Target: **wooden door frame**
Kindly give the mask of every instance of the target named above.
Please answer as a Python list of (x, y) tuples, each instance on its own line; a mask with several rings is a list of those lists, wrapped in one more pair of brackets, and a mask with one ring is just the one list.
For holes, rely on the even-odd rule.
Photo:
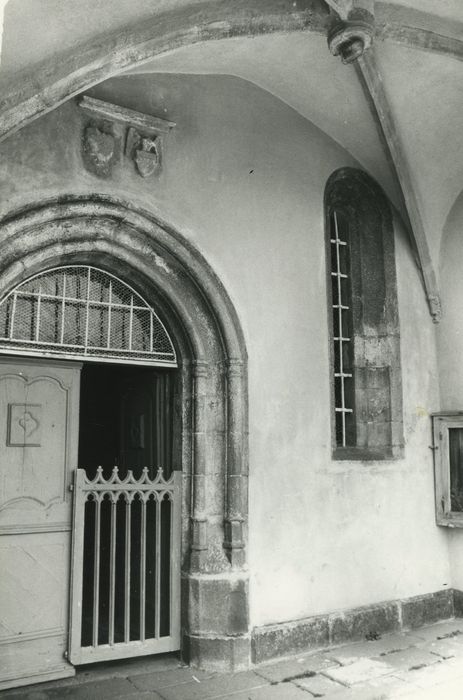
[(10, 215), (0, 226), (2, 257), (0, 261), (0, 299), (22, 281), (42, 270), (72, 263), (91, 264), (114, 273), (138, 290), (165, 322), (178, 351), (181, 398), (183, 494), (182, 585), (182, 657), (191, 664), (218, 670), (246, 669), (250, 662), (249, 607), (249, 586), (246, 558), (248, 501), (248, 438), (247, 357), (243, 333), (235, 309), (221, 282), (199, 251), (176, 231), (147, 212), (135, 209), (128, 203), (106, 197), (74, 197), (68, 196)]

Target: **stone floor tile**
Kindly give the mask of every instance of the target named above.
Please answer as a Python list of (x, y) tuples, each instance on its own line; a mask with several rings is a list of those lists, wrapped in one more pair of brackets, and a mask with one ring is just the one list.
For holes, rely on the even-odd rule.
[(346, 665), (360, 658), (382, 656), (394, 651), (398, 651), (410, 648), (417, 644), (422, 643), (421, 639), (413, 635), (405, 634), (388, 635), (378, 640), (361, 642), (347, 645), (326, 652), (326, 656), (336, 661), (342, 665)]
[(113, 678), (91, 682), (87, 682), (80, 685), (50, 689), (46, 690), (49, 700), (112, 700), (116, 697), (136, 698), (140, 693), (135, 686), (126, 679), (122, 678)]
[(184, 683), (188, 683), (206, 680), (215, 676), (216, 674), (204, 672), (187, 667), (175, 669), (129, 676), (129, 679), (134, 686), (141, 691), (150, 690), (159, 690), (163, 688)]
[[(460, 637), (463, 644), (463, 619), (459, 618), (449, 621), (438, 623), (425, 627), (415, 629), (410, 633), (413, 635), (424, 641), (434, 641), (439, 638), (446, 638), (455, 635), (455, 638)], [(459, 632), (461, 634), (455, 634)]]
[(463, 698), (463, 661), (460, 659), (451, 659), (435, 665), (429, 666), (418, 670), (406, 672), (397, 672), (395, 675), (402, 680), (409, 682), (418, 687), (424, 689), (431, 687), (437, 686), (442, 683), (452, 680), (460, 679), (461, 683)]
[(313, 696), (307, 692), (298, 688), (292, 683), (283, 683), (272, 685), (224, 696), (220, 696), (225, 700), (312, 700)]
[(345, 686), (323, 675), (318, 674), (308, 678), (300, 678), (292, 682), (300, 688), (309, 692), (315, 697), (323, 697), (335, 694), (337, 692), (345, 690)]
[(358, 683), (365, 682), (378, 677), (393, 673), (394, 668), (383, 661), (365, 658), (362, 658), (348, 665), (337, 668), (327, 669), (322, 672), (322, 674), (347, 686)]
[(121, 696), (114, 696), (113, 700), (164, 700), (161, 695), (156, 692), (152, 691), (137, 691), (136, 697), (132, 695), (130, 696), (123, 695)]
[(455, 680), (442, 683), (438, 688), (433, 687), (426, 690), (421, 689), (413, 691), (401, 696), (400, 700), (461, 700), (462, 696), (462, 684), (461, 680)]
[(203, 700), (221, 697), (240, 691), (245, 691), (269, 685), (268, 681), (251, 671), (233, 674), (226, 674), (204, 680), (205, 681), (183, 683), (157, 690), (164, 700)]
[(345, 688), (330, 695), (323, 696), (323, 700), (388, 700), (394, 698), (401, 698), (406, 696), (411, 692), (417, 691), (418, 687), (396, 678), (387, 676), (370, 682), (358, 684), (350, 688)]
[(314, 655), (309, 655), (301, 656), (288, 660), (254, 668), (254, 672), (271, 682), (280, 682), (286, 679), (290, 679), (301, 674), (311, 672), (316, 673), (323, 669), (332, 667), (336, 667), (340, 664), (323, 654), (318, 654)]
[(431, 653), (425, 649), (421, 648), (412, 648), (404, 650), (390, 653), (384, 656), (377, 657), (378, 662), (380, 660), (391, 666), (395, 669), (404, 670), (414, 670), (440, 662), (441, 658), (436, 655)]
[(432, 653), (444, 659), (457, 658), (463, 657), (463, 643), (456, 642), (453, 638), (449, 638), (426, 644), (423, 648)]

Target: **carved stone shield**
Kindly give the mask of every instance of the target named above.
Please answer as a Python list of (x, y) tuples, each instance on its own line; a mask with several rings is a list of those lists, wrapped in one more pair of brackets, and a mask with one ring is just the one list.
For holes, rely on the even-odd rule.
[(158, 147), (157, 139), (141, 138), (141, 148), (136, 150), (134, 158), (137, 169), (140, 175), (145, 178), (151, 176), (156, 171), (160, 164), (160, 153)]
[(85, 164), (88, 170), (101, 177), (108, 177), (111, 173), (112, 166), (115, 160), (115, 137), (111, 134), (103, 131), (95, 126), (88, 126), (85, 130), (84, 134), (83, 155)]

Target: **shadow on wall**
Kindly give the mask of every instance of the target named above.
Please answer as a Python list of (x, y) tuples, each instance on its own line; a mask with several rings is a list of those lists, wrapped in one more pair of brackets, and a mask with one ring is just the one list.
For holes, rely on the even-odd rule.
[(439, 381), (441, 396), (441, 410), (463, 411), (463, 323), (462, 319), (463, 299), (463, 190), (456, 200), (446, 220), (441, 243), (439, 272), (443, 313), (442, 319), (436, 330), (439, 371)]

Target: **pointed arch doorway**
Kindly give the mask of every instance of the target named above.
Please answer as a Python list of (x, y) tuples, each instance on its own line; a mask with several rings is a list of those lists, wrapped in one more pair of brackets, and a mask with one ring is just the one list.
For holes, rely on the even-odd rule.
[[(43, 375), (67, 397), (64, 405), (51, 397), (48, 403), (56, 409), (56, 421), (66, 415), (65, 460), (45, 482), (56, 486), (57, 477), (63, 482), (52, 498), (62, 513), (49, 532), (50, 517), (24, 507), (25, 497), (16, 509), (28, 522), (14, 523), (11, 519), (11, 495), (3, 493), (0, 508), (0, 553), (7, 536), (33, 538), (39, 549), (31, 558), (56, 578), (43, 552), (49, 544), (56, 560), (68, 562), (71, 502), (67, 474), (76, 466), (77, 439), (75, 429), (78, 404), (78, 363), (83, 361), (83, 394), (87, 403), (95, 403), (99, 384), (118, 388), (119, 399), (107, 402), (106, 412), (117, 411), (123, 446), (118, 445), (120, 462), (134, 462), (137, 450), (165, 460), (171, 446), (172, 476), (137, 472), (130, 478), (127, 470), (113, 476), (103, 471), (85, 476), (92, 505), (104, 490), (111, 501), (109, 482), (124, 482), (125, 491), (137, 491), (133, 529), (141, 533), (140, 522), (175, 523), (175, 501), (184, 485), (177, 528), (169, 531), (169, 558), (173, 565), (165, 582), (156, 583), (156, 565), (127, 555), (127, 546), (143, 551), (126, 529), (120, 545), (111, 545), (111, 529), (128, 522), (126, 515), (103, 515), (106, 505), (83, 506), (95, 512), (88, 517), (93, 529), (99, 519), (99, 534), (94, 534), (85, 554), (85, 513), (81, 526), (83, 569), (75, 555), (79, 537), (75, 538), (70, 570), (65, 563), (60, 569), (61, 585), (72, 578), (82, 593), (71, 596), (72, 608), (80, 609), (79, 648), (87, 647), (89, 655), (72, 652), (74, 628), (71, 621), (71, 658), (68, 652), (68, 599), (61, 599), (59, 618), (53, 628), (32, 629), (25, 635), (18, 617), (14, 631), (0, 641), (12, 666), (0, 681), (3, 688), (71, 674), (75, 663), (98, 659), (99, 647), (110, 648), (110, 659), (128, 655), (122, 646), (133, 641), (131, 653), (154, 653), (146, 650), (146, 641), (172, 637), (170, 649), (181, 645), (184, 660), (212, 668), (241, 668), (249, 665), (248, 586), (244, 554), (247, 501), (246, 386), (244, 345), (234, 311), (220, 283), (200, 255), (175, 233), (142, 214), (111, 203), (74, 201), (24, 213), (1, 228), (5, 254), (0, 270), (0, 299), (10, 294), (9, 323), (16, 291), (16, 314), (24, 298), (26, 280), (38, 279), (45, 271), (84, 268), (108, 272), (149, 303), (145, 307), (133, 298), (119, 314), (136, 321), (119, 324), (119, 332), (132, 337), (131, 356), (120, 354), (121, 346), (107, 347), (107, 322), (102, 321), (102, 297), (96, 313), (93, 298), (82, 299), (81, 311), (76, 313), (77, 297), (69, 298), (74, 320), (69, 327), (79, 331), (81, 348), (43, 348), (44, 337), (36, 321), (26, 359), (14, 332), (3, 339), (2, 353), (9, 353), (3, 364), (11, 375), (11, 359), (23, 366), (15, 372), (31, 387)], [(174, 340), (159, 367), (159, 354), (152, 366), (134, 353), (154, 352), (149, 333), (140, 333), (143, 318), (149, 318), (149, 308)], [(54, 327), (55, 337), (69, 346), (80, 343), (68, 341), (55, 289), (35, 302)], [(127, 568), (119, 585), (116, 574), (128, 560), (137, 589), (152, 588), (155, 600), (147, 605), (141, 592), (134, 596), (127, 586)], [(85, 574), (85, 562), (95, 572), (96, 541), (106, 537), (108, 553), (100, 557), (100, 581)], [(1, 596), (4, 608), (11, 600), (11, 589), (29, 574), (21, 564)], [(151, 400), (151, 406), (163, 401), (164, 419), (145, 422)], [(172, 581), (182, 567), (182, 604)], [(107, 604), (94, 603), (102, 588), (109, 589)], [(46, 583), (37, 586), (38, 598), (44, 603)], [(43, 646), (55, 649), (44, 666)], [(97, 336), (91, 330), (91, 317), (99, 317)], [(33, 444), (21, 446), (23, 456), (33, 452)], [(104, 345), (108, 354), (98, 356), (94, 347)], [(144, 498), (160, 504), (145, 507), (140, 503)], [(175, 537), (179, 542), (177, 559), (172, 554)], [(177, 413), (176, 423), (165, 419), (165, 415)], [(29, 406), (29, 394), (23, 403), (24, 415)], [(164, 535), (153, 534), (154, 539), (162, 544)], [(170, 619), (159, 610), (169, 607)], [(154, 386), (151, 398), (145, 387)]]

